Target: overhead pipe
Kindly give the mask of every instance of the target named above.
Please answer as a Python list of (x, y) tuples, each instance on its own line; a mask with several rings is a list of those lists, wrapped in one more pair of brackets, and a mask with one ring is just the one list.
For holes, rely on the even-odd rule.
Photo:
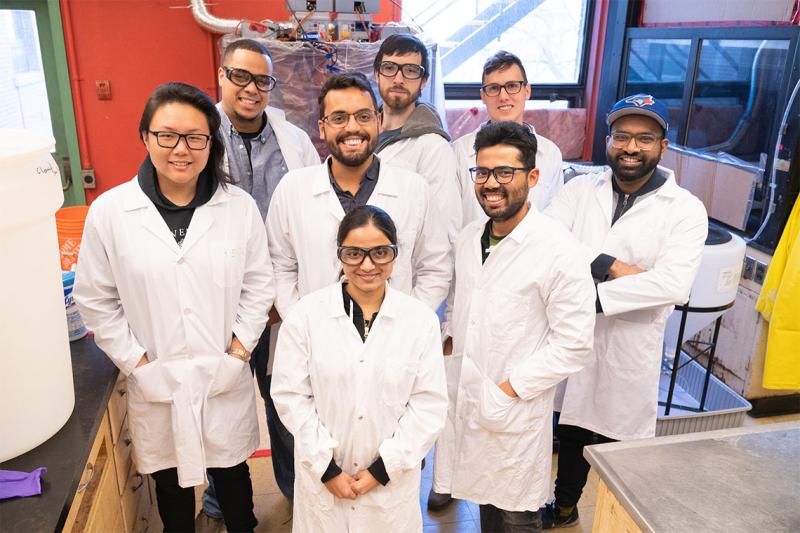
[(222, 19), (211, 14), (208, 10), (203, 0), (191, 0), (191, 5), (192, 13), (196, 21), (204, 28), (212, 32), (222, 34), (235, 33), (241, 24), (241, 20), (227, 19)]

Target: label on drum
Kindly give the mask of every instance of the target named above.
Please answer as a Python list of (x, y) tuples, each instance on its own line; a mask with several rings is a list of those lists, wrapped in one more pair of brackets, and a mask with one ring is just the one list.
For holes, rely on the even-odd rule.
[(741, 274), (741, 265), (720, 269), (719, 278), (718, 276), (717, 292), (722, 293), (728, 292), (737, 288)]

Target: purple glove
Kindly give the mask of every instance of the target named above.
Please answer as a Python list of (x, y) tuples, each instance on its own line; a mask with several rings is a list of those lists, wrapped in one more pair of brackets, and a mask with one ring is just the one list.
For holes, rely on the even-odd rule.
[(40, 467), (29, 473), (5, 470), (0, 470), (0, 500), (17, 497), (25, 497), (29, 496), (40, 495), (42, 491), (40, 478), (42, 474), (47, 472), (47, 467)]

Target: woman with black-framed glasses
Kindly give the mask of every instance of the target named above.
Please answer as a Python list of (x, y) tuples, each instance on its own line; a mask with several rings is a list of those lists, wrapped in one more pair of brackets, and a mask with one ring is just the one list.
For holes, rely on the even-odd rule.
[(194, 486), (204, 483), (207, 473), (213, 476), (228, 531), (252, 531), (258, 523), (253, 512), (252, 485), (246, 460), (259, 445), (259, 433), (249, 355), (263, 331), (275, 292), (265, 229), (255, 201), (238, 187), (232, 187), (223, 167), (224, 147), (219, 131), (220, 116), (213, 102), (200, 89), (181, 83), (167, 83), (156, 88), (146, 103), (138, 130), (147, 152), (135, 178), (102, 194), (91, 206), (82, 239), (74, 295), (86, 323), (94, 330), (96, 343), (127, 378), (127, 416), (137, 471), (154, 476), (159, 514), (166, 531), (194, 531)]
[(295, 457), (294, 532), (351, 531), (413, 532), (423, 530), (419, 501), (420, 463), (444, 425), (447, 408), (447, 396), (438, 318), (425, 304), (387, 285), (397, 253), (397, 232), (391, 217), (378, 207), (367, 205), (354, 208), (342, 219), (337, 236), (337, 253), (342, 269), (342, 281), (305, 296), (290, 311), (279, 334), (271, 391), (280, 418), (294, 436)]

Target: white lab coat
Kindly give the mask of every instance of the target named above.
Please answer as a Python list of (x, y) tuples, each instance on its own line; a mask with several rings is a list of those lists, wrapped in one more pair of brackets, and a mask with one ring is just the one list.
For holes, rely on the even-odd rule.
[[(453, 358), (462, 358), (455, 399), (454, 447), (449, 462), (437, 455), (437, 466), (443, 471), (437, 479), (440, 491), (481, 504), (490, 504), (507, 511), (535, 511), (547, 501), (551, 475), (553, 395), (557, 384), (589, 363), (595, 317), (595, 292), (588, 264), (582, 261), (578, 244), (559, 224), (532, 208), (517, 227), (496, 246), (485, 262), (481, 262), (481, 238), (486, 224), (482, 221), (471, 222), (459, 236), (456, 252), (456, 278), (450, 329), (453, 339)], [(497, 386), (508, 378), (519, 398), (510, 398)]]
[(601, 252), (645, 269), (644, 273), (603, 282), (597, 285), (597, 291), (603, 310), (598, 316), (595, 331), (594, 364), (568, 379), (559, 423), (578, 426), (617, 440), (653, 437), (655, 432), (661, 357), (665, 322), (675, 305), (686, 302), (702, 257), (708, 222), (705, 208), (699, 200), (676, 183), (672, 171), (660, 169), (668, 175), (668, 181), (654, 192), (640, 199), (611, 226), (613, 207), (612, 173), (610, 169), (604, 172), (579, 176), (569, 181), (545, 212), (564, 223), (584, 247), (584, 260), (590, 264)]
[[(274, 192), (267, 219), (270, 251), (274, 267), (277, 287), (276, 307), (282, 317), (287, 316), (290, 308), (303, 296), (337, 281), (341, 269), (336, 252), (336, 236), (344, 211), (329, 179), (328, 166), (327, 162), (287, 173)], [(435, 210), (431, 207), (430, 192), (423, 178), (417, 174), (389, 165), (381, 157), (379, 177), (368, 204), (382, 208), (391, 216), (397, 228), (399, 251), (390, 281), (393, 287), (414, 296), (435, 310), (446, 298), (452, 273), (452, 255), (445, 231)]]
[[(90, 207), (83, 236), (74, 293), (80, 312), (95, 334), (95, 341), (128, 379), (128, 418), (138, 472), (149, 473), (177, 466), (180, 486), (187, 487), (204, 483), (206, 467), (231, 467), (245, 460), (258, 446), (259, 434), (250, 365), (226, 354), (234, 334), (249, 351), (254, 347), (264, 327), (274, 295), (273, 277), (263, 223), (253, 198), (234, 186), (218, 187), (209, 202), (196, 208), (183, 244), (179, 247), (159, 212), (134, 179), (101, 195)], [(138, 368), (134, 367), (146, 351), (149, 362)]]
[[(538, 148), (536, 155), (536, 166), (539, 170), (539, 180), (535, 187), (530, 190), (528, 198), (539, 211), (544, 210), (564, 183), (562, 168), (562, 155), (560, 149), (552, 141), (537, 133)], [(477, 199), (473, 182), (469, 172), (469, 168), (476, 166), (476, 153), (474, 149), (474, 143), (478, 129), (455, 140), (452, 145), (456, 155), (458, 172), (457, 173), (460, 193), (462, 212), (462, 223), (464, 227), (473, 220), (485, 219), (485, 214)]]
[(456, 173), (457, 165), (453, 149), (444, 137), (434, 133), (429, 133), (417, 137), (402, 139), (389, 145), (377, 154), (382, 162), (417, 173), (424, 177), (430, 187), (433, 200), (432, 204), (440, 214), (441, 222), (446, 225), (449, 242), (453, 244), (462, 226), (459, 202), (460, 197)]
[[(289, 171), (300, 168), (319, 164), (320, 160), (319, 155), (309, 136), (305, 131), (286, 120), (284, 110), (268, 106), (265, 109), (268, 122), (273, 130), (282, 155)], [(229, 167), (228, 160), (226, 151), (224, 166), (227, 173)], [(220, 114), (225, 113), (220, 102), (216, 106)]]
[[(478, 129), (463, 136), (452, 143), (457, 162), (457, 176), (459, 186), (463, 227), (475, 220), (488, 220), (477, 199), (469, 168), (476, 166), (476, 155), (474, 144)], [(560, 150), (553, 142), (537, 133), (538, 147), (535, 161), (540, 172), (538, 183), (529, 193), (528, 198), (532, 205), (541, 210), (547, 206), (554, 195), (563, 185), (562, 158)], [(449, 483), (455, 434), (454, 421), (454, 407), (451, 407), (446, 427), (436, 445), (436, 455), (433, 471), (433, 490), (441, 494)], [(460, 366), (460, 358), (450, 358), (445, 362), (448, 385), (451, 395), (457, 386)]]
[[(335, 283), (303, 298), (284, 321), (279, 335), (271, 391), (280, 418), (294, 436), (295, 476), (293, 532), (422, 532), (422, 522), (419, 502), (420, 464), (444, 424), (447, 402), (438, 318), (424, 304), (390, 287), (367, 339), (364, 343), (344, 309), (341, 284)], [(370, 466), (380, 454), (391, 481), (354, 500), (336, 500), (320, 480), (332, 458), (341, 469), (351, 475)]]

